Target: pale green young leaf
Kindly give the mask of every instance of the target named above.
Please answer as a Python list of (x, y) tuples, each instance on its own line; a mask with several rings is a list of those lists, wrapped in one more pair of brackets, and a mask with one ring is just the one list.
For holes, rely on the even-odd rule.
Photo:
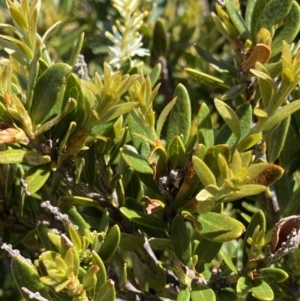
[[(296, 111), (300, 109), (300, 99), (298, 99), (276, 110), (276, 111), (273, 115), (269, 117), (267, 121), (265, 122), (264, 123), (260, 129), (260, 131), (263, 130), (265, 131), (271, 129)], [(254, 132), (255, 130), (255, 126), (253, 130)]]
[(192, 160), (196, 173), (203, 184), (205, 186), (211, 185), (216, 185), (216, 179), (214, 175), (210, 169), (203, 160), (195, 156), (193, 156)]
[(238, 275), (238, 272), (237, 268), (233, 262), (231, 258), (226, 252), (220, 251), (220, 254), (227, 266), (234, 274)]
[(226, 104), (223, 102), (217, 99), (214, 100), (216, 108), (224, 120), (225, 122), (237, 138), (237, 142), (240, 139), (241, 133), (240, 123), (238, 118), (234, 111)]
[(174, 106), (176, 102), (176, 98), (173, 98), (164, 108), (161, 113), (157, 120), (156, 131), (157, 137), (160, 138), (161, 132), (161, 131), (166, 120), (169, 114)]

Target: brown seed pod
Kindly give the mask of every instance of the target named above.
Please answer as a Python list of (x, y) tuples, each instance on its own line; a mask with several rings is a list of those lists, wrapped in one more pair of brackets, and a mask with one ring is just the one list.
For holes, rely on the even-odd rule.
[[(275, 253), (278, 249), (282, 247), (282, 243), (288, 242), (287, 241), (288, 236), (292, 233), (295, 228), (296, 232), (296, 235), (297, 233), (299, 237), (300, 225), (300, 215), (294, 215), (282, 219), (276, 224), (272, 234), (272, 237), (270, 245), (270, 249), (272, 253)], [(294, 241), (296, 244), (299, 239)], [(294, 246), (289, 246), (292, 247)]]

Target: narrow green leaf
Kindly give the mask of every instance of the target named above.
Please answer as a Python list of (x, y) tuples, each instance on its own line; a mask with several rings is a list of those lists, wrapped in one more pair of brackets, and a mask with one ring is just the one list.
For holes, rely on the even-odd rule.
[(237, 268), (232, 261), (231, 257), (226, 253), (222, 251), (220, 251), (220, 255), (221, 255), (228, 268), (235, 274), (238, 275), (238, 271)]
[(276, 111), (273, 115), (269, 117), (265, 123), (263, 124), (261, 129), (259, 130), (264, 130), (264, 131), (272, 128), (278, 124), (283, 120), (292, 114), (296, 111), (300, 109), (300, 99), (298, 99), (276, 110)]
[(92, 263), (98, 266), (99, 268), (99, 270), (97, 274), (97, 281), (96, 285), (94, 289), (94, 294), (92, 295), (96, 296), (95, 295), (100, 289), (103, 286), (107, 279), (106, 273), (106, 269), (104, 263), (97, 253), (93, 250), (92, 253)]
[(32, 167), (25, 173), (21, 180), (22, 183), (24, 188), (27, 195), (31, 195), (39, 190), (45, 183), (50, 175), (51, 171), (51, 169), (50, 164), (45, 164), (47, 165), (44, 165)]
[(148, 165), (147, 161), (141, 156), (134, 152), (128, 149), (124, 148), (122, 148), (121, 151), (121, 155), (125, 162), (136, 171), (142, 173), (148, 174), (152, 174), (153, 172), (152, 168)]
[(172, 243), (171, 239), (167, 238), (157, 238), (153, 237), (149, 239), (149, 243), (152, 249), (153, 248), (155, 250), (162, 250), (171, 249), (172, 247)]
[(266, 190), (266, 186), (257, 184), (247, 184), (245, 185), (237, 186), (238, 190), (235, 190), (228, 193), (222, 199), (223, 202), (227, 202), (237, 200), (242, 198), (245, 197), (254, 195), (259, 194), (265, 191)]
[(211, 116), (210, 111), (207, 105), (203, 102), (200, 107), (197, 115), (198, 129), (198, 137), (199, 141), (198, 142), (203, 144), (208, 148), (213, 146), (214, 144), (214, 132), (212, 127)]
[(228, 126), (235, 135), (237, 139), (237, 141), (240, 139), (241, 133), (240, 125), (239, 120), (236, 114), (235, 113), (228, 105), (221, 101), (217, 99), (214, 100), (214, 101), (216, 108)]
[(103, 261), (107, 261), (113, 256), (117, 249), (118, 248), (121, 236), (120, 230), (118, 225), (114, 225), (111, 229), (108, 234), (105, 238), (104, 242), (100, 249), (99, 254), (99, 255)]
[(161, 74), (162, 66), (162, 64), (161, 63), (157, 63), (155, 66), (148, 75), (151, 81), (151, 87), (155, 87), (154, 86), (157, 82), (158, 81)]
[(148, 215), (140, 211), (136, 211), (129, 209), (125, 207), (121, 207), (120, 210), (122, 214), (130, 220), (136, 223), (150, 228), (161, 229), (165, 229), (166, 225), (162, 220), (154, 216)]
[(172, 140), (176, 136), (183, 136), (182, 140), (185, 146), (188, 141), (190, 132), (191, 124), (191, 105), (189, 96), (187, 91), (185, 87), (180, 83), (175, 90), (174, 97), (176, 97), (176, 102), (171, 111), (168, 124), (166, 140), (168, 146)]
[(189, 76), (190, 76), (197, 81), (203, 84), (210, 86), (216, 86), (216, 87), (229, 89), (230, 87), (222, 80), (216, 77), (212, 76), (200, 71), (198, 71), (194, 69), (189, 68), (185, 68), (185, 70)]
[(205, 163), (204, 161), (195, 156), (193, 156), (192, 161), (197, 175), (204, 186), (213, 185), (217, 185), (216, 183), (216, 179), (214, 175), (210, 169)]
[(233, 2), (233, 0), (225, 0), (225, 2), (226, 10), (230, 18), (230, 19), (239, 33), (243, 38), (245, 40), (249, 39), (250, 38), (250, 34), (242, 17), (237, 11)]
[(256, 2), (260, 0), (248, 0), (247, 2), (245, 14), (245, 23), (249, 31), (251, 28), (252, 16)]
[(275, 130), (268, 136), (267, 141), (267, 147), (268, 161), (271, 163), (275, 162), (278, 159), (283, 148), (285, 143), (287, 133), (290, 126), (290, 116), (289, 116), (281, 122)]
[(244, 225), (240, 222), (228, 216), (220, 214), (213, 212), (209, 212), (199, 216), (198, 221), (202, 224), (202, 229), (199, 233), (202, 237), (215, 242), (223, 242), (232, 240), (238, 238), (244, 231)]
[(253, 134), (248, 136), (244, 139), (240, 141), (237, 147), (238, 151), (241, 152), (245, 151), (249, 149), (255, 145), (260, 141), (263, 139), (262, 134), (258, 133), (257, 134)]
[(133, 108), (137, 107), (138, 103), (136, 102), (126, 102), (128, 103), (123, 103), (115, 105), (107, 110), (103, 115), (101, 113), (100, 118), (100, 122), (105, 123), (117, 118), (122, 115), (126, 114), (132, 110)]
[(247, 85), (245, 84), (237, 84), (232, 87), (224, 93), (223, 92), (222, 96), (219, 98), (223, 101), (236, 98), (237, 97), (241, 94), (243, 93), (246, 88)]
[(187, 264), (189, 260), (192, 255), (192, 249), (189, 230), (188, 229), (186, 224), (183, 218), (182, 217), (177, 215), (173, 220), (172, 224), (171, 237), (173, 248), (174, 251), (179, 260), (185, 264)]
[(153, 32), (153, 46), (151, 51), (154, 56), (157, 60), (160, 56), (166, 56), (169, 46), (169, 42), (166, 28), (164, 23), (162, 20), (158, 19), (155, 24)]
[(174, 106), (176, 102), (176, 98), (173, 98), (164, 108), (161, 113), (157, 120), (156, 129), (157, 138), (158, 137), (160, 137), (163, 126), (169, 114)]
[(52, 160), (49, 156), (43, 156), (33, 151), (24, 150), (20, 149), (8, 149), (10, 150), (0, 151), (0, 164), (7, 164), (24, 163), (28, 163), (31, 165), (40, 165), (48, 163)]
[(237, 71), (236, 70), (233, 65), (223, 60), (222, 59), (218, 60), (202, 47), (200, 45), (196, 44), (194, 45), (198, 53), (201, 57), (201, 58), (210, 63), (224, 70), (228, 70), (229, 72), (232, 76), (236, 76)]

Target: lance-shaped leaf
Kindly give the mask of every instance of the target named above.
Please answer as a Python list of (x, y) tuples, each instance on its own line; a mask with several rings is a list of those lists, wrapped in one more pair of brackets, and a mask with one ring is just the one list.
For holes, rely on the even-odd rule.
[(233, 65), (223, 60), (222, 59), (218, 60), (202, 47), (200, 45), (196, 44), (194, 45), (198, 53), (201, 57), (203, 59), (209, 63), (216, 66), (221, 69), (229, 71), (230, 75), (235, 76), (237, 72)]
[(215, 99), (214, 102), (217, 110), (224, 120), (225, 122), (237, 138), (237, 142), (240, 138), (241, 134), (241, 130), (239, 120), (236, 114), (235, 113), (228, 105), (221, 101), (217, 99)]
[(121, 151), (121, 155), (125, 162), (136, 171), (142, 173), (148, 174), (152, 174), (153, 172), (152, 168), (148, 165), (147, 161), (141, 156), (134, 152), (128, 149), (124, 148), (122, 148)]
[(169, 46), (169, 41), (167, 31), (164, 23), (162, 20), (158, 19), (155, 24), (153, 34), (153, 42), (152, 53), (156, 59), (160, 57), (161, 56), (165, 56), (168, 50)]
[(156, 134), (158, 138), (160, 137), (163, 126), (168, 116), (176, 102), (176, 98), (174, 98), (166, 105), (160, 114), (160, 115), (157, 120), (156, 129)]
[(254, 9), (255, 5), (258, 0), (251, 0), (247, 1), (247, 2), (245, 14), (245, 23), (248, 29), (250, 30), (251, 28), (252, 16)]
[(203, 144), (208, 148), (213, 146), (214, 144), (214, 134), (212, 126), (211, 117), (210, 111), (207, 105), (203, 102), (200, 107), (198, 113), (197, 117), (198, 129), (198, 142)]
[(267, 141), (267, 147), (268, 161), (271, 163), (275, 162), (278, 159), (281, 152), (285, 144), (285, 142), (288, 130), (290, 126), (290, 116), (289, 116), (281, 122), (275, 130), (268, 136)]
[(166, 141), (168, 146), (172, 140), (176, 136), (183, 136), (182, 140), (185, 145), (187, 144), (189, 137), (191, 125), (191, 108), (190, 99), (187, 91), (185, 87), (180, 83), (175, 90), (174, 97), (176, 97), (176, 102), (171, 111), (167, 131)]
[(242, 17), (237, 11), (235, 7), (234, 2), (233, 0), (226, 0), (225, 3), (226, 6), (226, 10), (230, 18), (230, 19), (241, 36), (242, 36), (244, 40), (246, 40), (250, 38), (250, 34)]
[(198, 71), (194, 69), (189, 68), (185, 68), (185, 70), (190, 77), (203, 84), (210, 86), (214, 86), (225, 89), (229, 89), (230, 88), (223, 80), (216, 77), (212, 76), (200, 71)]
[(176, 216), (173, 220), (172, 224), (171, 237), (174, 252), (178, 258), (182, 263), (187, 264), (192, 255), (192, 248), (190, 236), (189, 231), (186, 224), (184, 220), (181, 216)]
[(237, 187), (237, 189), (235, 189), (225, 194), (224, 193), (224, 198), (221, 200), (225, 202), (237, 200), (245, 197), (258, 194), (263, 192), (266, 190), (266, 186), (257, 184), (248, 184), (246, 185), (242, 185)]
[(66, 79), (67, 75), (71, 72), (71, 66), (62, 63), (58, 63), (51, 66), (41, 75), (36, 84), (34, 89), (34, 93), (32, 101), (31, 114), (32, 120), (35, 125), (41, 124), (49, 119), (54, 117), (58, 115), (62, 112), (64, 106), (63, 101), (64, 90), (66, 83)]
[(235, 265), (232, 261), (231, 257), (226, 253), (222, 251), (220, 251), (220, 255), (221, 255), (228, 268), (235, 274), (237, 275), (238, 273), (237, 267)]
[(232, 87), (224, 93), (223, 92), (222, 96), (219, 98), (223, 101), (236, 98), (237, 97), (243, 93), (246, 88), (247, 85), (245, 84), (237, 84)]
[[(264, 130), (264, 131), (272, 128), (278, 124), (283, 120), (292, 114), (296, 111), (300, 109), (300, 99), (298, 99), (276, 110), (276, 112), (265, 121), (260, 130)], [(254, 127), (253, 131), (255, 129)]]
[(105, 123), (117, 118), (120, 116), (125, 114), (129, 112), (139, 104), (136, 102), (129, 102), (127, 103), (123, 103), (115, 105), (110, 108), (101, 116), (100, 121), (103, 123)]
[(118, 225), (114, 225), (111, 229), (106, 237), (102, 246), (101, 246), (99, 254), (100, 256), (103, 261), (107, 261), (113, 256), (117, 249), (119, 244), (121, 235), (120, 230)]
[(137, 211), (129, 209), (125, 207), (121, 207), (120, 210), (122, 214), (130, 220), (136, 223), (150, 228), (161, 229), (165, 229), (166, 225), (164, 221), (152, 215), (147, 215), (141, 211)]
[(48, 156), (43, 156), (37, 153), (37, 152), (19, 149), (12, 149), (8, 150), (2, 151), (0, 153), (0, 164), (7, 164), (24, 163), (28, 163), (31, 165), (39, 165), (46, 164), (50, 162), (51, 162), (51, 158)]
[(214, 242), (223, 242), (232, 240), (237, 238), (243, 233), (245, 229), (243, 224), (235, 219), (228, 216), (213, 212), (207, 212), (209, 213), (202, 214), (198, 217), (198, 221), (202, 224), (202, 230), (198, 233), (203, 237)]
[(106, 281), (107, 279), (106, 273), (106, 269), (104, 263), (97, 253), (94, 251), (92, 251), (92, 262), (93, 264), (98, 266), (99, 268), (99, 270), (97, 274), (97, 282), (95, 287), (93, 291), (94, 291), (94, 295), (99, 291)]
[(203, 185), (205, 186), (212, 185), (216, 185), (216, 179), (214, 175), (210, 169), (205, 163), (204, 161), (199, 158), (195, 156), (193, 156), (192, 160), (195, 171)]

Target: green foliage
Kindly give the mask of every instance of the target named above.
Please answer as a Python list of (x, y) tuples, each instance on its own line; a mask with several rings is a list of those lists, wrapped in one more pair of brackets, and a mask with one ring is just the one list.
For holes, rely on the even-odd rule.
[(243, 1), (229, 0), (219, 1), (211, 8), (207, 0), (153, 1), (132, 0), (92, 1), (8, 0), (0, 5), (0, 214), (0, 300), (60, 300), (64, 301), (156, 300), (196, 301), (201, 300), (299, 300), (299, 246), (300, 240), (299, 198), (300, 128), (300, 52), (299, 48), (300, 8), (296, 0)]

